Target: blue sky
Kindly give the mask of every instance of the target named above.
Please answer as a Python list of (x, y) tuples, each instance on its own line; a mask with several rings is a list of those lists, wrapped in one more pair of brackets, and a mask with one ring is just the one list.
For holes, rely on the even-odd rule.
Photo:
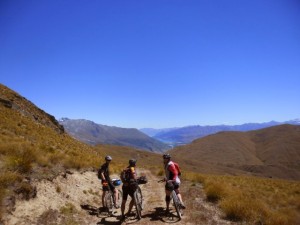
[(1, 0), (0, 5), (0, 82), (17, 92), (56, 118), (67, 117), (74, 119), (88, 119), (100, 124), (122, 127), (151, 128), (179, 127), (193, 125), (240, 124), (250, 122), (283, 121), (300, 117), (300, 3), (296, 0), (221, 0), (217, 1), (209, 0), (127, 0), (104, 1), (100, 0), (83, 1), (63, 0), (59, 1), (49, 0)]

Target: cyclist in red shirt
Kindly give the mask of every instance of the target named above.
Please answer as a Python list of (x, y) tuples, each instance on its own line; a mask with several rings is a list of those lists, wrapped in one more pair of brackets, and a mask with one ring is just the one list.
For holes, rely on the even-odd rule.
[(169, 213), (169, 209), (170, 201), (171, 200), (170, 195), (173, 189), (174, 189), (181, 203), (182, 210), (186, 208), (184, 204), (183, 205), (182, 197), (179, 191), (179, 187), (181, 182), (178, 175), (178, 172), (174, 164), (171, 160), (171, 158), (170, 154), (164, 154), (163, 157), (163, 161), (165, 170), (165, 174), (166, 176), (164, 180), (166, 181), (165, 190), (166, 195), (165, 199), (166, 203), (166, 212)]

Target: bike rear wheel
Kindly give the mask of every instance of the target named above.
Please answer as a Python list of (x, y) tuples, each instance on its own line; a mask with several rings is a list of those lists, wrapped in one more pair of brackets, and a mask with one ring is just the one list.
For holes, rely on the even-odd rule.
[(176, 210), (176, 214), (177, 213), (179, 219), (181, 220), (182, 218), (182, 211), (181, 204), (177, 195), (175, 191), (172, 191), (172, 195), (174, 206)]

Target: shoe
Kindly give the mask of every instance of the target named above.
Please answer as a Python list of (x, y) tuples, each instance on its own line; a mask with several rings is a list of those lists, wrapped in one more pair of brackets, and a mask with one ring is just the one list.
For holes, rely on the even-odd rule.
[(121, 207), (117, 204), (114, 204), (114, 208), (119, 209)]
[(170, 213), (169, 209), (166, 209), (165, 214), (167, 217)]
[(182, 201), (180, 205), (182, 209), (186, 209), (186, 207)]
[(125, 221), (126, 218), (125, 215), (122, 215), (120, 219), (120, 221)]

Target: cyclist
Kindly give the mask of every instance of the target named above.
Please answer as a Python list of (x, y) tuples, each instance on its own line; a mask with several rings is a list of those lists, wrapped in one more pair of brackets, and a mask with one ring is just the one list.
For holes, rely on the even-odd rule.
[(115, 208), (119, 208), (120, 207), (116, 204), (118, 197), (118, 193), (112, 182), (110, 178), (109, 165), (112, 160), (112, 157), (108, 155), (105, 158), (105, 163), (100, 167), (99, 171), (100, 177), (102, 181), (102, 187), (103, 191), (102, 198), (102, 204), (104, 208), (105, 206), (104, 202), (106, 193), (110, 190), (114, 193), (114, 206)]
[(178, 174), (178, 172), (174, 164), (171, 160), (171, 158), (170, 154), (164, 154), (163, 156), (163, 160), (165, 171), (165, 175), (167, 176), (163, 179), (166, 181), (165, 190), (166, 195), (165, 199), (166, 203), (166, 213), (169, 213), (169, 209), (170, 201), (171, 200), (170, 195), (173, 189), (174, 189), (181, 203), (182, 210), (186, 208), (184, 204), (183, 205), (182, 197), (179, 191), (180, 181)]
[(129, 162), (129, 166), (124, 169), (121, 175), (121, 177), (123, 184), (122, 188), (123, 194), (122, 202), (121, 207), (121, 214), (122, 212), (121, 219), (122, 221), (125, 220), (125, 216), (124, 211), (125, 213), (125, 207), (128, 196), (129, 194), (131, 198), (131, 200), (129, 205), (128, 212), (125, 214), (128, 215), (130, 214), (134, 204), (134, 196), (133, 198), (134, 193), (137, 188), (138, 184), (137, 183), (136, 164), (137, 160), (135, 159), (130, 159)]

